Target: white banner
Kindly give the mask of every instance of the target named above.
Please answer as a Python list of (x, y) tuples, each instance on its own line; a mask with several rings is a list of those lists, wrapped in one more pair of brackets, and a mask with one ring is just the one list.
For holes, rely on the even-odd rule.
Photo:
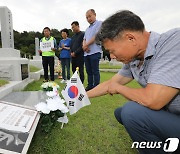
[(39, 113), (35, 110), (31, 109), (21, 106), (20, 106), (16, 104), (10, 104), (7, 102), (0, 102), (0, 128), (12, 131), (23, 132), (29, 132), (38, 114)]
[(40, 42), (40, 49), (42, 52), (51, 51), (52, 49), (50, 48), (54, 48), (54, 40), (50, 40), (45, 42)]
[(64, 98), (66, 102), (69, 109), (70, 114), (72, 114), (76, 113), (79, 109), (83, 107), (91, 104), (85, 90), (83, 85), (79, 77), (77, 69), (76, 71), (71, 78), (70, 81), (68, 81), (66, 86), (64, 90), (61, 91), (62, 95)]

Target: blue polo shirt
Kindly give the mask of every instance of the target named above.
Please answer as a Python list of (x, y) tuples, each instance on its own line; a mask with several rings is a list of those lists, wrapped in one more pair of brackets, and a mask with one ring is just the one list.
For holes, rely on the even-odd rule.
[[(163, 85), (175, 88), (180, 89), (180, 79), (179, 74), (180, 76), (180, 30), (178, 27), (177, 29), (173, 29), (165, 33), (161, 34), (155, 33), (156, 32), (151, 32), (147, 48), (145, 52), (143, 65), (139, 68), (138, 65), (140, 61), (135, 59), (136, 60), (134, 60), (128, 64), (123, 65), (123, 67), (119, 72), (120, 75), (127, 77), (132, 78), (138, 81), (138, 82), (142, 87), (146, 87), (147, 84), (150, 83)], [(178, 114), (180, 114), (180, 95), (176, 95), (169, 103), (165, 108), (170, 112)]]
[[(88, 41), (97, 34), (102, 24), (102, 21), (100, 21), (96, 20), (93, 24), (89, 24), (91, 25), (86, 29), (84, 37), (84, 41), (85, 39), (87, 43)], [(102, 53), (102, 50), (100, 45), (98, 45), (94, 42), (93, 44), (89, 45), (90, 52), (86, 53), (88, 52), (84, 52), (84, 56), (91, 55), (99, 52)]]

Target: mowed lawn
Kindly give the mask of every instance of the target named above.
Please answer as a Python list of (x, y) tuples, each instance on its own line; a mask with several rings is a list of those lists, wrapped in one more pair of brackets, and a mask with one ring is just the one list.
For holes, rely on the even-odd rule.
[[(137, 154), (137, 151), (135, 149), (131, 149), (132, 142), (129, 136), (123, 126), (117, 122), (114, 116), (114, 110), (118, 107), (122, 106), (127, 100), (120, 95), (115, 95), (113, 96), (108, 95), (90, 99), (91, 105), (85, 107), (79, 110), (76, 114), (70, 115), (68, 113), (69, 123), (65, 124), (63, 129), (61, 129), (61, 123), (57, 122), (51, 133), (47, 134), (42, 133), (38, 125), (27, 154)], [(28, 85), (24, 90), (39, 90), (42, 83), (43, 79), (42, 79)], [(105, 73), (101, 72), (101, 82), (110, 79), (115, 73)], [(135, 82), (133, 82), (127, 86), (136, 87), (140, 86)], [(60, 86), (60, 92), (64, 85), (65, 84), (60, 84), (60, 80), (55, 80)], [(87, 84), (86, 80), (84, 84), (85, 85)]]
[(0, 79), (0, 87), (5, 85), (9, 83), (7, 80), (4, 80)]

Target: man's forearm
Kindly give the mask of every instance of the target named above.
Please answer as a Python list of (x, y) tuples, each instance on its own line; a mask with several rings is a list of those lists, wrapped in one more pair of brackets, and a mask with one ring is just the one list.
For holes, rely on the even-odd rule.
[(88, 46), (94, 43), (95, 41), (95, 37), (93, 37), (87, 42), (86, 43), (87, 47)]
[(92, 98), (90, 97), (95, 97), (105, 95), (109, 93), (108, 89), (110, 85), (112, 85), (114, 83), (123, 85), (128, 83), (133, 80), (132, 79), (132, 78), (125, 77), (117, 73), (117, 74), (114, 75), (111, 79), (104, 82), (100, 84), (91, 90), (87, 92), (88, 96), (88, 97)]
[(100, 96), (105, 95), (109, 92), (107, 92), (108, 88), (109, 81), (106, 81), (100, 84), (94, 88), (88, 91), (87, 94), (89, 98)]
[[(117, 87), (117, 93), (121, 94), (122, 95), (128, 99), (132, 100), (149, 108), (153, 109), (158, 110), (165, 106), (166, 104), (170, 102), (179, 91), (179, 89), (174, 88), (162, 85), (156, 84), (149, 84), (144, 88), (132, 88), (121, 85), (115, 87)], [(116, 91), (113, 92), (113, 89), (109, 88), (109, 90), (107, 90), (111, 93)]]

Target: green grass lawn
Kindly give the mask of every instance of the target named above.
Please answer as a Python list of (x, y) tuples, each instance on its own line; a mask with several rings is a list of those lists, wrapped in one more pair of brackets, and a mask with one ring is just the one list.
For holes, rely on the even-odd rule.
[(121, 67), (121, 65), (111, 65), (108, 61), (107, 63), (103, 63), (102, 65), (102, 62), (99, 66), (100, 69), (120, 69)]
[(30, 65), (30, 72), (36, 72), (40, 70), (40, 69), (32, 65)]
[[(122, 106), (127, 100), (120, 95), (115, 95), (113, 96), (108, 95), (90, 99), (91, 105), (85, 107), (79, 110), (76, 114), (68, 115), (69, 123), (64, 125), (64, 129), (61, 129), (61, 123), (56, 123), (55, 127), (52, 129), (51, 133), (47, 134), (43, 134), (40, 129), (39, 124), (35, 133), (28, 151), (28, 154), (105, 154), (137, 154), (137, 151), (135, 149), (131, 149), (131, 144), (132, 142), (126, 131), (122, 125), (117, 122), (114, 116), (114, 110), (118, 107)], [(43, 79), (29, 84), (24, 90), (39, 90)], [(115, 73), (105, 73), (101, 72), (101, 82), (107, 80), (112, 77)], [(136, 82), (133, 82), (128, 86), (137, 87), (139, 86)], [(54, 80), (59, 84), (62, 90), (65, 84), (60, 84), (59, 80)], [(85, 85), (87, 84), (85, 81)]]
[(0, 79), (0, 87), (4, 85), (10, 83), (8, 81)]

